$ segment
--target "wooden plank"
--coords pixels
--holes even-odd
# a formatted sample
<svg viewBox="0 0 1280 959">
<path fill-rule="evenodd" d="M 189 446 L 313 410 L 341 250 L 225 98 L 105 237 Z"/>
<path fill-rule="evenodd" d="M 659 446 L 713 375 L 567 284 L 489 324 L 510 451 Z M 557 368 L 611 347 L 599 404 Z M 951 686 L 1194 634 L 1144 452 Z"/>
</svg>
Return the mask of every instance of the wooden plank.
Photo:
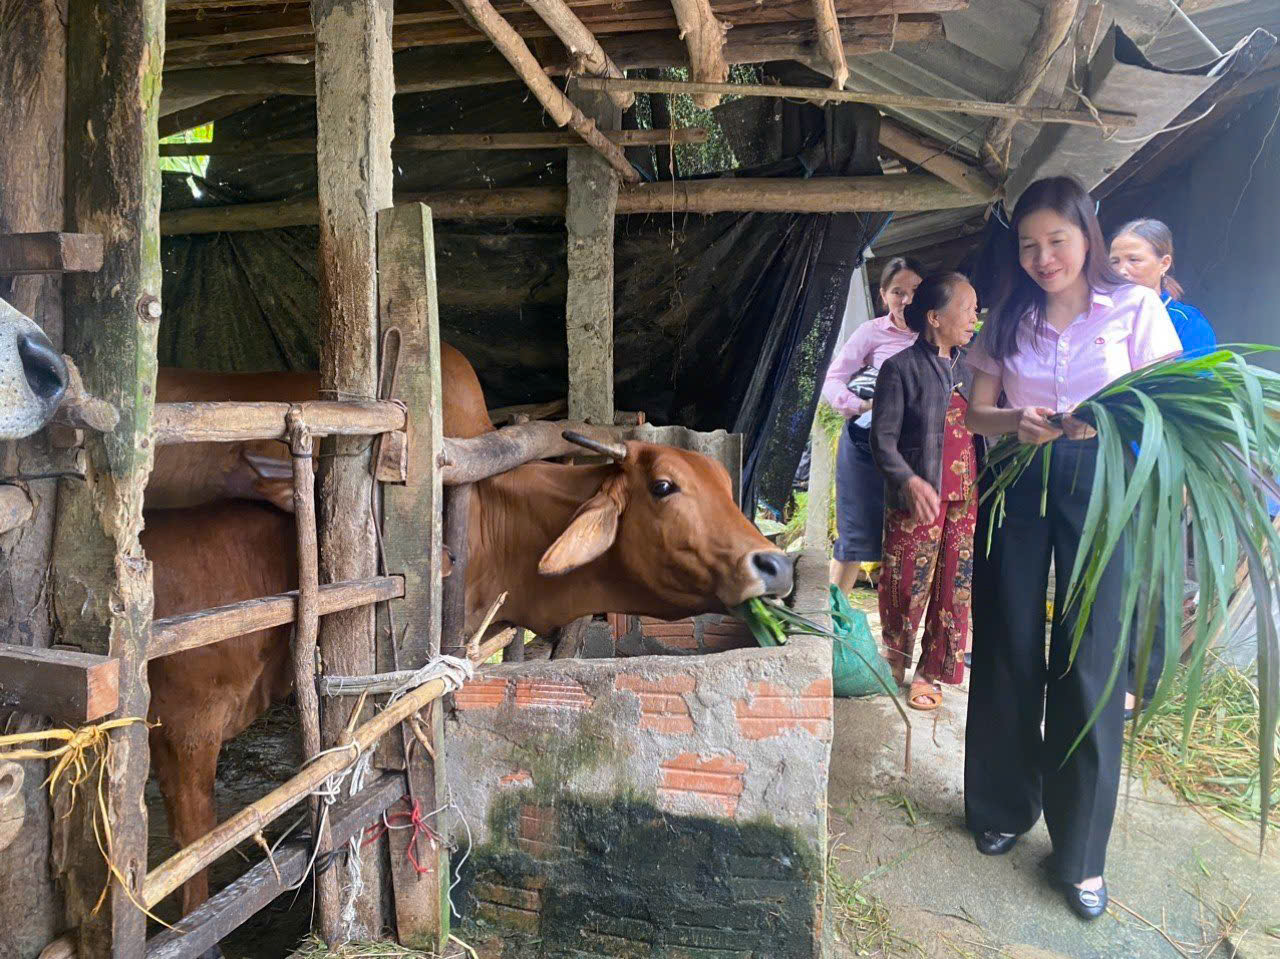
<svg viewBox="0 0 1280 959">
<path fill-rule="evenodd" d="M 62 642 L 85 652 L 119 659 L 119 717 L 147 716 L 146 647 L 152 607 L 151 572 L 139 544 L 144 489 L 151 462 L 150 419 L 155 387 L 157 322 L 147 306 L 162 295 L 158 224 L 160 192 L 156 128 L 163 56 L 164 0 L 82 0 L 67 6 L 66 230 L 105 237 L 102 270 L 65 276 L 65 351 L 77 362 L 89 392 L 115 406 L 121 417 L 111 434 L 89 434 L 85 442 L 91 466 L 84 480 L 60 488 L 54 550 L 54 604 Z M 119 881 L 111 879 L 105 899 L 98 901 L 109 878 L 93 825 L 97 803 L 79 803 L 68 812 L 63 792 L 55 802 L 55 859 L 65 897 L 67 924 L 79 927 L 76 945 L 79 959 L 139 956 L 145 943 L 145 918 Z M 119 874 L 132 884 L 146 872 L 148 817 L 143 795 L 150 761 L 146 725 L 135 723 L 111 731 L 111 774 L 104 788 L 112 833 L 111 855 Z"/>
<path fill-rule="evenodd" d="M 66 650 L 40 649 L 0 643 L 0 707 L 51 717 L 60 722 L 77 725 L 95 721 L 115 711 L 119 700 L 119 661 L 110 657 Z"/>
<path fill-rule="evenodd" d="M 562 131 L 522 133 L 430 134 L 397 137 L 391 144 L 392 151 L 427 152 L 462 150 L 540 150 L 581 146 L 582 140 L 576 133 Z M 316 142 L 312 137 L 275 140 L 224 140 L 216 142 L 181 144 L 161 144 L 160 156 L 206 156 L 264 154 L 310 155 L 315 153 Z M 673 142 L 679 144 L 699 144 L 707 142 L 708 132 L 700 128 L 683 128 L 675 131 L 657 130 L 601 130 L 602 135 L 620 146 L 648 146 Z"/>
<path fill-rule="evenodd" d="M 392 205 L 393 73 L 391 40 L 392 0 L 312 0 L 315 47 L 318 200 L 320 215 L 319 248 L 321 396 L 342 398 L 375 396 L 378 388 L 377 213 Z M 368 441 L 353 437 L 327 441 L 321 463 L 319 519 L 320 573 L 324 582 L 368 578 L 378 571 L 373 505 L 375 492 Z M 375 612 L 367 607 L 331 614 L 320 623 L 319 646 L 326 673 L 363 675 L 376 671 Z M 344 937 L 376 939 L 387 921 L 382 899 L 386 876 L 385 845 L 380 841 L 360 850 L 364 891 L 355 903 L 355 921 L 341 931 Z M 325 707 L 322 717 L 323 742 L 329 747 L 341 741 L 349 718 L 345 708 Z"/>
<path fill-rule="evenodd" d="M 158 135 L 163 138 L 227 117 L 262 102 L 266 96 L 262 94 L 249 94 L 227 96 L 195 97 L 189 106 L 184 103 L 172 104 L 173 97 L 169 97 L 170 105 L 168 110 L 158 123 Z M 163 157 L 165 147 L 161 145 L 161 153 Z M 162 108 L 167 102 L 162 99 Z M 166 86 L 170 83 L 166 77 Z"/>
<path fill-rule="evenodd" d="M 619 183 L 613 169 L 591 150 L 570 149 L 567 159 L 568 202 L 566 207 L 567 253 L 566 330 L 568 354 L 568 414 L 571 419 L 608 426 L 614 423 L 614 301 L 614 232 Z M 575 104 L 602 129 L 619 128 L 622 113 L 605 95 L 574 91 Z"/>
<path fill-rule="evenodd" d="M 147 942 L 146 959 L 196 959 L 303 879 L 311 857 L 310 843 L 293 841 L 281 845 L 270 860 L 264 859 L 192 912 Z M 333 841 L 340 845 L 361 834 L 366 827 L 376 823 L 382 814 L 405 795 L 404 776 L 392 773 L 382 773 L 354 797 L 346 798 L 335 804 L 331 811 Z"/>
<path fill-rule="evenodd" d="M 706 93 L 789 98 L 816 101 L 864 103 L 884 108 L 915 109 L 962 113 L 978 116 L 1000 117 L 1035 123 L 1054 123 L 1096 127 L 1098 120 L 1093 114 L 1083 111 L 1034 107 L 984 101 L 847 90 L 841 91 L 810 87 L 783 85 L 711 83 L 646 79 L 619 79 L 587 77 L 576 81 L 579 88 L 591 90 L 627 90 L 634 92 L 699 95 Z M 1131 127 L 1137 122 L 1134 114 L 1099 110 L 1098 117 L 1112 127 Z"/>
<path fill-rule="evenodd" d="M 931 175 L 791 178 L 711 179 L 620 186 L 616 210 L 618 216 L 645 213 L 792 212 L 907 212 L 959 208 L 975 205 L 974 196 Z M 530 187 L 414 194 L 399 197 L 401 202 L 423 202 L 432 208 L 435 220 L 507 219 L 528 216 L 564 216 L 568 191 L 563 187 Z M 315 224 L 318 218 L 314 199 L 244 204 L 167 212 L 162 217 L 162 234 L 167 235 L 230 232 Z"/>
<path fill-rule="evenodd" d="M 154 620 L 147 651 L 148 659 L 154 659 L 221 641 L 228 638 L 296 621 L 298 591 L 291 591 L 279 595 L 248 600 L 211 609 Z M 320 616 L 396 598 L 404 595 L 404 580 L 402 576 L 382 576 L 364 580 L 324 585 L 319 588 L 318 611 Z"/>
<path fill-rule="evenodd" d="M 444 493 L 444 544 L 452 558 L 452 572 L 442 585 L 442 615 L 441 652 L 447 655 L 460 656 L 465 655 L 467 610 L 465 584 L 469 553 L 470 508 L 474 490 L 469 482 L 448 487 Z"/>
<path fill-rule="evenodd" d="M 177 443 L 226 442 L 260 439 L 287 439 L 285 419 L 292 406 L 286 403 L 252 402 L 156 403 L 153 420 L 152 441 L 157 446 Z M 370 401 L 311 401 L 297 404 L 313 435 L 361 437 L 405 428 L 404 410 L 395 404 Z"/>
<path fill-rule="evenodd" d="M 103 260 L 103 241 L 101 235 L 55 232 L 0 234 L 0 275 L 42 275 L 81 272 L 96 272 L 101 268 Z"/>
<path fill-rule="evenodd" d="M 404 600 L 391 604 L 389 613 L 396 626 L 396 635 L 379 631 L 379 663 L 389 660 L 395 670 L 419 668 L 440 652 L 443 561 L 443 495 L 439 461 L 443 439 L 439 325 L 433 227 L 429 208 L 413 203 L 383 211 L 378 218 L 378 292 L 383 342 L 396 349 L 394 397 L 406 404 L 410 433 L 407 483 L 383 486 L 383 543 L 385 567 L 405 576 Z M 449 859 L 447 846 L 417 837 L 412 831 L 394 830 L 389 834 L 391 873 L 398 941 L 407 947 L 443 954 L 449 935 Z M 400 730 L 411 802 L 427 813 L 445 804 L 445 767 L 423 751 L 407 724 Z M 444 757 L 443 709 L 433 707 L 426 721 L 428 740 L 436 757 Z M 445 831 L 438 821 L 428 821 L 438 834 Z M 409 859 L 411 853 L 424 871 L 420 873 Z"/>
</svg>

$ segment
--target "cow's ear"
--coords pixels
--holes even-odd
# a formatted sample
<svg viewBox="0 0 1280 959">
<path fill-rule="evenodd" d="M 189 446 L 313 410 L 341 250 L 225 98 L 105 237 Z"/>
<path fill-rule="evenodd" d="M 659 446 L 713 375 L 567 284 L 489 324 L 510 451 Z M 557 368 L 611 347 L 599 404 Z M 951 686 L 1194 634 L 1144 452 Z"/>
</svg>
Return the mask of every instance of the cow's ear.
<svg viewBox="0 0 1280 959">
<path fill-rule="evenodd" d="M 539 563 L 539 574 L 551 576 L 566 574 L 595 560 L 609 549 L 616 538 L 619 518 L 627 502 L 625 476 L 620 472 L 605 481 L 598 492 L 579 508 L 566 529 L 544 554 Z"/>
</svg>

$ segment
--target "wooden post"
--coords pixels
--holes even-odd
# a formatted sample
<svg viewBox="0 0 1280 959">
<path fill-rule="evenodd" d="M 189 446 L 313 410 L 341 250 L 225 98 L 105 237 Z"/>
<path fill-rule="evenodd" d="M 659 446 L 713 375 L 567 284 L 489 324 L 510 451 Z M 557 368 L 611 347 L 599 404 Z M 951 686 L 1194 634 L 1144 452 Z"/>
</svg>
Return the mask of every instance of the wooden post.
<svg viewBox="0 0 1280 959">
<path fill-rule="evenodd" d="M 384 343 L 395 350 L 393 397 L 406 403 L 410 443 L 406 484 L 383 486 L 383 536 L 386 568 L 405 577 L 404 599 L 389 604 L 395 634 L 379 632 L 379 662 L 398 670 L 419 668 L 441 651 L 443 496 L 439 461 L 443 437 L 438 308 L 431 210 L 417 203 L 384 210 L 378 217 L 378 292 Z M 391 872 L 398 939 L 403 946 L 444 954 L 449 932 L 449 860 L 447 846 L 405 830 L 390 831 Z M 410 800 L 426 815 L 443 805 L 445 768 L 434 757 L 444 757 L 443 710 L 433 705 L 427 718 L 427 735 L 435 756 L 427 755 L 406 723 L 401 728 Z M 438 833 L 444 832 L 434 820 L 427 822 Z M 410 852 L 424 872 L 414 868 Z"/>
<path fill-rule="evenodd" d="M 65 483 L 60 491 L 54 551 L 54 601 L 61 641 L 86 652 L 119 658 L 119 717 L 147 716 L 146 646 L 152 611 L 151 569 L 139 545 L 144 489 L 153 459 L 149 436 L 156 372 L 155 350 L 161 280 L 159 228 L 160 183 L 156 129 L 163 60 L 164 0 L 82 0 L 67 6 L 66 230 L 104 236 L 104 265 L 98 274 L 72 274 L 65 279 L 65 349 L 81 369 L 87 390 L 116 407 L 121 415 L 113 433 L 87 435 L 88 469 L 85 482 Z M 67 925 L 76 926 L 78 959 L 141 956 L 145 939 L 145 917 L 133 902 L 147 867 L 147 813 L 143 793 L 149 766 L 147 729 L 141 722 L 113 730 L 106 795 L 112 833 L 110 852 L 115 867 L 132 890 L 113 879 L 100 910 L 93 910 L 109 876 L 94 834 L 93 817 L 98 804 L 81 798 L 67 816 L 56 816 L 55 852 L 66 898 Z"/>
<path fill-rule="evenodd" d="M 467 637 L 465 632 L 466 620 L 465 582 L 469 553 L 468 539 L 470 504 L 474 491 L 470 483 L 448 487 L 445 491 L 444 522 L 444 542 L 452 557 L 452 571 L 442 586 L 442 653 L 454 656 L 464 656 Z"/>
<path fill-rule="evenodd" d="M 573 147 L 568 151 L 567 176 L 569 194 L 566 212 L 568 274 L 566 304 L 566 327 L 568 348 L 569 418 L 606 426 L 612 425 L 614 409 L 613 380 L 613 353 L 614 228 L 618 191 L 618 176 L 594 150 Z M 621 118 L 619 109 L 603 94 L 577 92 L 574 97 L 577 106 L 602 129 L 618 129 Z"/>
<path fill-rule="evenodd" d="M 0 226 L 0 234 L 62 229 L 64 215 L 63 187 L 66 35 L 62 19 L 66 6 L 59 0 L 0 0 L 0 105 Z M 25 762 L 22 792 L 26 824 L 0 857 L 0 924 L 5 942 L 21 956 L 33 955 L 62 928 L 62 903 L 50 866 L 50 814 L 43 763 Z M 0 536 L 0 637 L 27 646 L 46 649 L 52 642 L 47 573 L 52 545 L 58 481 L 52 478 L 24 484 L 33 513 L 18 532 Z M 57 350 L 63 343 L 62 277 L 58 276 L 21 276 L 0 281 L 0 296 L 40 325 Z M 42 431 L 24 441 L 0 444 L 0 476 L 43 472 L 37 465 L 50 458 L 48 431 Z M 20 717 L 10 727 L 14 732 L 35 729 L 37 717 Z M 0 726 L 8 718 L 0 712 Z"/>
<path fill-rule="evenodd" d="M 316 94 L 321 312 L 321 377 L 322 399 L 370 398 L 377 390 L 376 212 L 392 205 L 393 78 L 391 40 L 392 0 L 313 0 L 311 9 L 316 41 Z M 326 444 L 322 461 L 319 525 L 321 579 L 328 582 L 368 578 L 377 572 L 372 482 L 368 438 L 338 438 Z M 370 607 L 330 615 L 321 623 L 319 643 L 325 673 L 359 675 L 375 671 L 374 610 Z M 384 926 L 382 842 L 361 850 L 365 892 L 357 906 L 357 922 L 346 934 L 375 939 Z M 339 710 L 325 710 L 322 720 L 324 743 L 332 746 L 343 734 L 348 717 Z"/>
</svg>

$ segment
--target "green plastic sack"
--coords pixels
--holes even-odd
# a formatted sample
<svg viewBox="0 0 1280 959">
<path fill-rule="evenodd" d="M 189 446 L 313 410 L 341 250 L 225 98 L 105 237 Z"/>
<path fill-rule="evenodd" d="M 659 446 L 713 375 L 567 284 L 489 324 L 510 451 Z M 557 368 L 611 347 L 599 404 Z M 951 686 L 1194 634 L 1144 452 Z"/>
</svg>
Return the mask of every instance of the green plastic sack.
<svg viewBox="0 0 1280 959">
<path fill-rule="evenodd" d="M 833 644 L 833 694 L 837 697 L 859 697 L 886 693 L 886 689 L 893 689 L 893 677 L 889 666 L 880 653 L 865 614 L 853 608 L 846 597 L 836 585 L 830 586 L 830 603 L 833 630 L 839 640 Z"/>
</svg>

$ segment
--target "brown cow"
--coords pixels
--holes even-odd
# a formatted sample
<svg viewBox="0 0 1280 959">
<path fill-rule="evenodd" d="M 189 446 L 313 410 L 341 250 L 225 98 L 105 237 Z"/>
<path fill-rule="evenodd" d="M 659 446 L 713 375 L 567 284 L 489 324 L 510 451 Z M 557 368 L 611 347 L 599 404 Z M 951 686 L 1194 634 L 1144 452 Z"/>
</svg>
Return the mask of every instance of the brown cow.
<svg viewBox="0 0 1280 959">
<path fill-rule="evenodd" d="M 673 618 L 724 610 L 759 594 L 784 595 L 791 590 L 791 559 L 775 549 L 736 508 L 725 469 L 701 454 L 632 441 L 622 461 L 598 467 L 532 463 L 474 485 L 466 591 L 469 618 L 477 617 L 503 590 L 511 593 L 502 617 L 544 633 L 593 612 L 619 612 Z M 153 761 L 176 842 L 184 845 L 216 825 L 212 789 L 220 743 L 241 731 L 289 688 L 289 629 L 283 626 L 151 662 L 152 718 L 162 723 L 151 734 Z M 285 591 L 296 587 L 296 546 L 293 517 L 258 501 L 226 499 L 198 506 L 148 510 L 142 544 L 155 569 L 155 616 L 163 617 Z M 158 449 L 148 503 L 183 501 L 182 481 L 200 482 L 209 473 L 234 482 L 232 493 L 261 495 L 233 443 Z M 297 400 L 315 398 L 315 378 L 270 376 L 261 378 L 165 372 L 156 395 L 159 401 L 248 399 Z M 443 349 L 445 432 L 470 437 L 492 429 L 475 372 L 457 350 Z M 183 886 L 183 914 L 207 899 L 207 875 L 201 874 Z M 215 453 L 217 469 L 201 465 L 201 448 Z M 227 495 L 206 481 L 200 495 Z"/>
</svg>

